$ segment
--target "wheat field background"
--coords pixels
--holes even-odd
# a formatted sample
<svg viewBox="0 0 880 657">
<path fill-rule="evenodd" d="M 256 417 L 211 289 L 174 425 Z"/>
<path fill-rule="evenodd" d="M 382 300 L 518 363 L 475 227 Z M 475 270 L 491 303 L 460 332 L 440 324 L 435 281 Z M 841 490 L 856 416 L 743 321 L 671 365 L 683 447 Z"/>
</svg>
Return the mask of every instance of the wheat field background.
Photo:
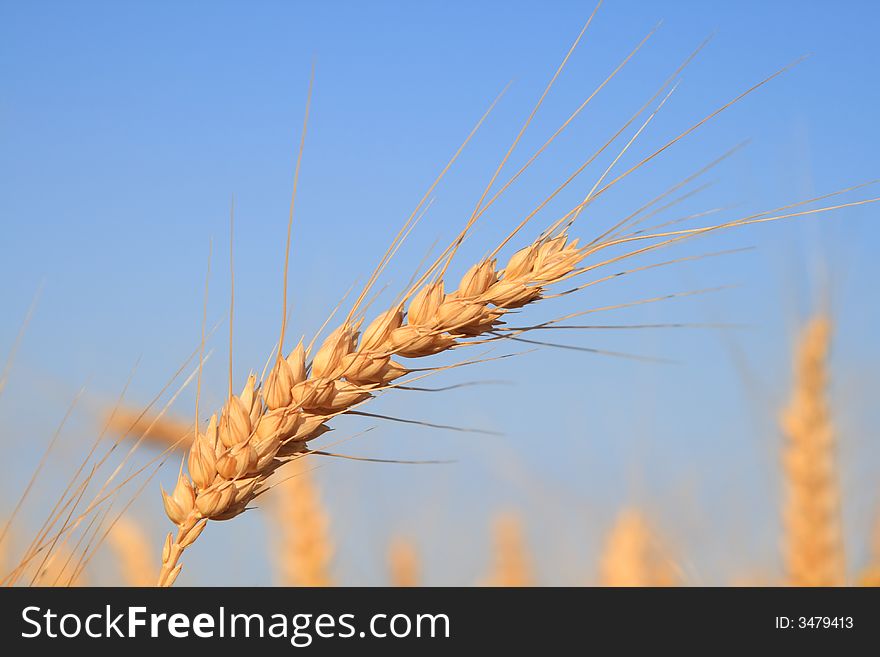
<svg viewBox="0 0 880 657">
<path fill-rule="evenodd" d="M 151 418 L 194 370 L 193 360 L 169 388 L 162 389 L 199 344 L 205 312 L 209 336 L 199 403 L 202 422 L 227 399 L 230 283 L 230 201 L 235 198 L 233 384 L 237 393 L 278 341 L 288 209 L 312 61 L 315 77 L 292 230 L 287 349 L 316 332 L 351 286 L 362 286 L 394 235 L 455 149 L 506 84 L 513 83 L 431 198 L 431 205 L 377 285 L 376 313 L 391 304 L 429 253 L 435 256 L 467 220 L 496 166 L 593 9 L 593 3 L 137 3 L 4 3 L 0 23 L 2 234 L 0 241 L 0 355 L 11 354 L 0 391 L 0 522 L 16 515 L 3 542 L 4 573 L 17 562 L 125 388 L 125 407 L 138 413 L 159 393 Z M 732 250 L 730 254 L 632 274 L 525 310 L 514 323 L 719 286 L 726 289 L 590 315 L 592 328 L 529 336 L 582 350 L 512 343 L 467 352 L 468 357 L 519 355 L 442 373 L 416 386 L 467 386 L 444 391 L 391 391 L 364 410 L 417 424 L 372 417 L 337 417 L 324 441 L 345 456 L 444 463 L 377 463 L 314 455 L 302 460 L 300 475 L 258 500 L 257 509 L 209 526 L 185 556 L 179 584 L 656 584 L 789 584 L 790 537 L 837 528 L 829 550 L 843 558 L 830 583 L 865 583 L 880 556 L 880 426 L 877 280 L 878 204 L 705 235 L 664 250 L 654 261 Z M 614 170 L 625 170 L 734 96 L 807 52 L 812 56 L 712 120 L 589 206 L 571 233 L 588 242 L 621 218 L 737 145 L 751 141 L 679 193 L 695 192 L 651 219 L 648 226 L 710 211 L 703 223 L 733 219 L 860 184 L 878 176 L 876 7 L 873 3 L 749 2 L 723 3 L 614 1 L 603 5 L 510 159 L 505 181 L 650 32 L 649 40 L 475 227 L 449 271 L 455 281 L 610 136 L 712 31 L 715 37 L 680 76 L 680 84 Z M 115 512 L 134 502 L 76 583 L 147 584 L 169 528 L 158 486 L 174 488 L 181 456 L 174 454 L 148 483 L 142 476 L 120 493 Z M 831 483 L 805 486 L 822 498 L 830 520 L 792 492 L 791 411 L 810 394 L 798 389 L 799 345 L 823 312 L 831 326 L 811 372 L 829 383 L 826 412 L 807 424 L 830 427 Z M 537 232 L 580 201 L 641 121 L 536 219 Z M 197 386 L 191 381 L 168 407 L 167 417 L 187 428 L 193 421 Z M 123 467 L 135 472 L 162 452 L 148 440 Z M 15 506 L 56 432 L 51 451 L 20 511 Z M 824 470 L 826 452 L 807 449 L 800 465 Z M 202 307 L 209 250 L 212 254 L 207 309 Z M 870 187 L 845 200 L 877 197 Z M 128 566 L 113 550 L 127 544 Z"/>
</svg>

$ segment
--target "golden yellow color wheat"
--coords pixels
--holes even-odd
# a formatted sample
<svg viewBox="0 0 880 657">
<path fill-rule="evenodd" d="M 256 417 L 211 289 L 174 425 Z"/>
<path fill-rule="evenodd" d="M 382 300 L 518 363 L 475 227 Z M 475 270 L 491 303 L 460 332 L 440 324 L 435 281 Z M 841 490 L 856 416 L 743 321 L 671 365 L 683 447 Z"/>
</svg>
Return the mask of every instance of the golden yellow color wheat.
<svg viewBox="0 0 880 657">
<path fill-rule="evenodd" d="M 330 572 L 334 549 L 330 534 L 329 516 L 323 506 L 313 476 L 304 460 L 296 460 L 293 472 L 285 471 L 287 479 L 275 486 L 273 496 L 269 506 L 273 521 L 272 525 L 278 532 L 275 548 L 275 557 L 280 583 L 286 586 L 308 586 L 315 587 L 332 586 L 334 582 Z"/>
<path fill-rule="evenodd" d="M 785 531 L 784 554 L 788 584 L 795 586 L 835 586 L 845 584 L 845 562 L 841 532 L 840 501 L 835 453 L 835 440 L 827 393 L 829 374 L 828 362 L 832 323 L 827 314 L 817 314 L 804 327 L 794 353 L 794 382 L 791 398 L 780 419 L 785 442 L 782 458 L 786 488 L 783 515 Z"/>
<path fill-rule="evenodd" d="M 492 526 L 493 546 L 491 570 L 484 582 L 486 586 L 509 587 L 516 587 L 533 586 L 535 581 L 531 559 L 526 545 L 522 523 L 519 515 L 510 512 L 498 515 L 494 520 Z"/>
<path fill-rule="evenodd" d="M 642 513 L 634 509 L 626 509 L 619 514 L 609 535 L 600 561 L 600 584 L 604 586 L 625 587 L 664 586 L 673 586 L 680 583 L 674 567 Z"/>
<path fill-rule="evenodd" d="M 107 537 L 107 543 L 116 556 L 123 576 L 125 585 L 139 587 L 152 586 L 155 582 L 158 565 L 154 560 L 147 537 L 139 525 L 128 516 L 120 516 L 113 525 Z"/>
<path fill-rule="evenodd" d="M 397 587 L 414 587 L 419 586 L 421 578 L 421 565 L 417 549 L 412 541 L 398 535 L 390 542 L 388 552 L 388 563 L 391 585 Z"/>
</svg>

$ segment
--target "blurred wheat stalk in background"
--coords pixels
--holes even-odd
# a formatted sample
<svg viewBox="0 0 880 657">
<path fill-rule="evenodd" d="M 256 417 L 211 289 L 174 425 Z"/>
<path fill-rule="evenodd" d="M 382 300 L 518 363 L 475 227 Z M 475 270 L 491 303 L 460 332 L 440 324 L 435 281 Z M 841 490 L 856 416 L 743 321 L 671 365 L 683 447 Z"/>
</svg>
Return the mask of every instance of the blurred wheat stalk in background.
<svg viewBox="0 0 880 657">
<path fill-rule="evenodd" d="M 389 545 L 388 552 L 388 565 L 391 585 L 397 587 L 415 587 L 421 584 L 421 565 L 416 547 L 412 541 L 400 536 L 393 538 Z"/>
<path fill-rule="evenodd" d="M 154 560 L 149 542 L 141 527 L 131 518 L 123 515 L 112 527 L 107 538 L 108 545 L 114 553 L 118 561 L 125 585 L 129 586 L 142 587 L 152 586 L 157 575 L 158 567 Z"/>
<path fill-rule="evenodd" d="M 785 529 L 785 562 L 789 584 L 797 586 L 838 586 L 844 584 L 846 571 L 841 530 L 840 497 L 835 452 L 835 440 L 826 388 L 829 380 L 828 363 L 832 324 L 827 314 L 817 314 L 804 327 L 795 351 L 794 384 L 791 400 L 781 416 L 781 424 L 785 437 L 783 464 L 785 479 L 785 502 L 783 518 Z"/>
<path fill-rule="evenodd" d="M 680 583 L 670 560 L 641 512 L 634 509 L 625 509 L 619 515 L 607 539 L 600 565 L 600 584 L 604 586 L 618 587 L 673 586 Z"/>
<path fill-rule="evenodd" d="M 330 572 L 334 549 L 330 534 L 329 516 L 322 505 L 319 494 L 308 465 L 302 460 L 297 460 L 285 479 L 276 485 L 269 506 L 272 530 L 276 534 L 274 554 L 280 584 L 286 586 L 301 586 L 318 587 L 331 586 L 334 582 Z"/>
<path fill-rule="evenodd" d="M 510 587 L 520 587 L 533 586 L 535 582 L 532 562 L 526 544 L 522 522 L 519 516 L 511 512 L 507 512 L 497 516 L 492 525 L 493 547 L 491 569 L 483 584 L 487 586 Z"/>
</svg>

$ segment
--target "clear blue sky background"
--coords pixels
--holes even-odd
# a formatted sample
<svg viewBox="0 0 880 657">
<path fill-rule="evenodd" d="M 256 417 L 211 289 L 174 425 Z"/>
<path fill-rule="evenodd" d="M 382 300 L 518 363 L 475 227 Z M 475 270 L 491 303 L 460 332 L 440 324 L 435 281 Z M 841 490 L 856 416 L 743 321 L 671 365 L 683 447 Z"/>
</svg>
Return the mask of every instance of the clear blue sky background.
<svg viewBox="0 0 880 657">
<path fill-rule="evenodd" d="M 84 408 L 68 427 L 60 460 L 76 457 L 96 429 L 90 410 L 118 394 L 137 358 L 141 359 L 128 395 L 145 404 L 197 343 L 209 239 L 215 245 L 209 319 L 221 322 L 228 310 L 229 196 L 237 198 L 235 384 L 262 364 L 278 331 L 286 212 L 310 66 L 315 59 L 317 74 L 296 219 L 291 276 L 292 332 L 311 335 L 353 281 L 364 277 L 456 146 L 505 83 L 513 86 L 442 186 L 432 208 L 384 281 L 396 293 L 436 239 L 448 239 L 466 217 L 498 161 L 592 8 L 591 2 L 200 2 L 3 2 L 0 6 L 0 282 L 0 352 L 6 352 L 41 281 L 42 295 L 0 406 L 0 427 L 11 446 L 4 470 L 2 497 L 12 503 L 76 390 L 87 383 Z M 778 569 L 778 447 L 775 415 L 788 389 L 790 338 L 823 289 L 829 289 L 836 321 L 834 401 L 840 428 L 848 544 L 854 563 L 864 558 L 880 460 L 877 438 L 878 210 L 877 205 L 694 241 L 669 256 L 753 245 L 756 251 L 622 279 L 528 312 L 531 319 L 699 287 L 736 283 L 736 290 L 593 316 L 598 323 L 721 322 L 748 324 L 739 330 L 592 331 L 555 336 L 562 342 L 673 359 L 675 364 L 645 363 L 550 349 L 443 377 L 443 384 L 490 377 L 514 383 L 432 395 L 391 395 L 374 405 L 379 412 L 503 431 L 500 438 L 385 424 L 345 445 L 347 453 L 392 458 L 459 460 L 448 466 L 400 466 L 324 461 L 319 473 L 339 546 L 339 575 L 347 583 L 382 583 L 385 541 L 393 531 L 412 535 L 423 549 L 430 583 L 469 583 L 486 566 L 488 518 L 500 508 L 518 508 L 526 518 L 544 582 L 589 578 L 606 527 L 623 505 L 639 504 L 672 539 L 691 583 L 722 582 L 729 576 Z M 750 146 L 705 178 L 715 185 L 664 216 L 737 205 L 721 217 L 733 218 L 878 177 L 878 4 L 871 2 L 618 2 L 603 7 L 510 164 L 518 167 L 661 18 L 661 29 L 490 214 L 463 250 L 457 276 L 620 126 L 692 49 L 713 31 L 716 38 L 682 77 L 681 86 L 622 162 L 626 167 L 769 73 L 808 52 L 814 56 L 685 140 L 590 208 L 574 231 L 587 239 L 746 137 Z M 186 582 L 203 582 L 219 558 L 227 563 L 235 583 L 270 582 L 269 565 L 245 572 L 264 526 L 258 513 L 211 529 L 212 536 L 187 561 Z M 614 155 L 610 152 L 537 220 L 536 230 L 580 200 Z M 225 386 L 225 323 L 215 337 L 204 398 L 219 405 Z M 156 535 L 164 526 L 155 481 L 134 509 Z M 193 396 L 186 391 L 174 411 L 190 415 Z M 339 422 L 340 438 L 370 424 Z"/>
</svg>

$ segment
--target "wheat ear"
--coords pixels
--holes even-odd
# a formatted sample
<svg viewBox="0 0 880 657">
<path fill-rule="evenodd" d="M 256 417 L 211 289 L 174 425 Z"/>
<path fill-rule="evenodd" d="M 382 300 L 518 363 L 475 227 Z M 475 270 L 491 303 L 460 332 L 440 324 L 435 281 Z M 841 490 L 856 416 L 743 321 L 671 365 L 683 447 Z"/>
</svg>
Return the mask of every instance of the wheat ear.
<svg viewBox="0 0 880 657">
<path fill-rule="evenodd" d="M 419 586 L 420 582 L 421 565 L 417 549 L 412 541 L 398 535 L 390 542 L 388 550 L 388 563 L 391 585 L 395 587 L 414 587 Z"/>
<path fill-rule="evenodd" d="M 454 291 L 446 293 L 442 279 L 427 281 L 413 294 L 405 313 L 402 303 L 381 314 L 360 333 L 361 320 L 348 320 L 329 334 L 307 366 L 307 353 L 301 341 L 287 357 L 279 357 L 261 386 L 251 374 L 241 394 L 231 396 L 218 415 L 213 415 L 205 431 L 199 432 L 189 450 L 187 476 L 181 471 L 172 493 L 162 492 L 166 513 L 178 527 L 176 535 L 169 534 L 164 545 L 159 585 L 171 585 L 179 572 L 179 557 L 197 538 L 209 520 L 225 520 L 240 515 L 265 486 L 269 477 L 283 464 L 308 452 L 307 442 L 329 430 L 325 422 L 360 405 L 411 371 L 393 357 L 416 358 L 434 355 L 494 331 L 505 314 L 541 298 L 545 286 L 570 276 L 587 253 L 563 231 L 542 237 L 513 255 L 502 270 L 495 259 L 485 259 L 467 271 Z"/>
<path fill-rule="evenodd" d="M 299 459 L 282 481 L 270 484 L 274 492 L 267 509 L 270 515 L 271 525 L 277 532 L 274 554 L 279 583 L 284 586 L 332 586 L 333 582 L 329 569 L 334 549 L 329 532 L 329 517 L 321 502 L 319 491 L 309 468 Z M 160 446 L 185 451 L 192 445 L 193 428 L 178 418 L 159 417 L 133 408 L 119 407 L 105 414 L 109 431 L 122 435 L 143 438 Z M 155 572 L 148 554 L 144 535 L 134 523 L 122 517 L 115 524 L 108 538 L 111 547 L 118 555 L 128 586 L 149 586 L 155 582 Z"/>
<path fill-rule="evenodd" d="M 148 539 L 139 525 L 129 517 L 122 515 L 114 522 L 106 539 L 110 547 L 116 555 L 126 586 L 142 587 L 152 586 L 155 581 L 157 567 L 153 558 Z"/>
<path fill-rule="evenodd" d="M 839 507 L 840 503 L 835 456 L 835 440 L 826 391 L 828 380 L 828 358 L 832 326 L 830 318 L 825 314 L 818 314 L 806 324 L 796 347 L 794 357 L 794 388 L 788 405 L 781 415 L 780 421 L 785 443 L 782 457 L 786 492 L 783 518 L 785 529 L 785 560 L 788 584 L 796 586 L 827 586 L 842 585 L 846 580 Z"/>
<path fill-rule="evenodd" d="M 619 514 L 609 535 L 600 562 L 600 582 L 602 586 L 623 587 L 674 586 L 678 579 L 670 561 L 665 555 L 643 514 L 635 509 L 626 509 Z"/>
<path fill-rule="evenodd" d="M 334 550 L 329 530 L 329 516 L 322 505 L 319 493 L 311 472 L 302 460 L 297 459 L 294 473 L 289 473 L 285 480 L 274 487 L 275 492 L 270 507 L 273 523 L 280 535 L 276 545 L 275 556 L 281 584 L 287 586 L 304 586 L 317 587 L 333 585 L 330 568 Z"/>
<path fill-rule="evenodd" d="M 492 523 L 493 545 L 493 559 L 490 572 L 484 582 L 485 586 L 508 587 L 516 587 L 533 586 L 535 582 L 531 560 L 525 542 L 522 521 L 518 515 L 508 512 L 497 516 Z"/>
</svg>

